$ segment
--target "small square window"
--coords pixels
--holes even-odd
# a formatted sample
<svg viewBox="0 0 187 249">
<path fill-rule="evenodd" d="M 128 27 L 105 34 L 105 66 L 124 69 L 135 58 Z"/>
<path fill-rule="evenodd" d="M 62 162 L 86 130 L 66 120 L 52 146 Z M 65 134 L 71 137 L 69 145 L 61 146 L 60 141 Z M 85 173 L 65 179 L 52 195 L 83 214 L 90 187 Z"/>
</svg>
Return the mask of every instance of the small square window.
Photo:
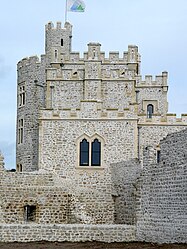
<svg viewBox="0 0 187 249">
<path fill-rule="evenodd" d="M 30 222 L 34 222 L 36 219 L 36 206 L 34 205 L 27 205 L 25 206 L 24 207 L 24 213 L 25 221 Z"/>
</svg>

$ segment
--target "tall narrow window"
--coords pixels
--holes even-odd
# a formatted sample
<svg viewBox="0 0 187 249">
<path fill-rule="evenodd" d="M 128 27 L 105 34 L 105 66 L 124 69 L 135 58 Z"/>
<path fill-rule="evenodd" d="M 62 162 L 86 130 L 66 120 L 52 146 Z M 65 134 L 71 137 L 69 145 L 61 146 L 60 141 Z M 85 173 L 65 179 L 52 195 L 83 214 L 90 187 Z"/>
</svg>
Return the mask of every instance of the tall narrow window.
<svg viewBox="0 0 187 249">
<path fill-rule="evenodd" d="M 23 119 L 19 119 L 18 122 L 18 144 L 22 144 L 23 142 L 23 134 L 24 124 L 24 120 Z"/>
<path fill-rule="evenodd" d="M 152 118 L 154 110 L 154 108 L 152 104 L 149 104 L 147 107 L 147 118 Z"/>
<path fill-rule="evenodd" d="M 61 39 L 61 46 L 63 46 L 63 39 Z"/>
<path fill-rule="evenodd" d="M 160 162 L 161 152 L 160 150 L 157 150 L 157 163 L 159 163 Z"/>
<path fill-rule="evenodd" d="M 55 56 L 55 61 L 58 57 L 58 51 L 56 49 L 54 54 Z"/>
<path fill-rule="evenodd" d="M 26 105 L 25 104 L 25 86 L 20 86 L 19 89 L 19 107 Z"/>
<path fill-rule="evenodd" d="M 100 166 L 101 164 L 101 144 L 98 139 L 96 139 L 92 142 L 91 155 L 91 166 Z"/>
<path fill-rule="evenodd" d="M 85 139 L 84 138 L 80 144 L 80 166 L 89 166 L 89 142 Z"/>
</svg>

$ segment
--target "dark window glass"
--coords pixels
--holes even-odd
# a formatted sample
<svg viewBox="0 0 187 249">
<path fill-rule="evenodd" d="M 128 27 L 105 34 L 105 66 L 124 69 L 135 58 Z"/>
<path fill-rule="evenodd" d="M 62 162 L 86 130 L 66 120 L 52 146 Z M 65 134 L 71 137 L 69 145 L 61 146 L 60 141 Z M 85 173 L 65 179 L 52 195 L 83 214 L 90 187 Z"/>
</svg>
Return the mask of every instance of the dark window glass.
<svg viewBox="0 0 187 249">
<path fill-rule="evenodd" d="M 153 112 L 154 112 L 154 108 L 152 104 L 149 104 L 147 107 L 147 118 L 152 118 Z"/>
<path fill-rule="evenodd" d="M 160 159 L 161 153 L 159 149 L 157 152 L 157 163 L 161 162 L 160 161 Z"/>
<path fill-rule="evenodd" d="M 33 206 L 27 205 L 25 207 L 24 205 L 25 220 L 26 221 L 35 221 L 36 219 L 36 206 L 31 205 Z"/>
<path fill-rule="evenodd" d="M 22 98 L 22 104 L 25 105 L 25 93 L 23 93 L 22 96 L 23 100 Z"/>
<path fill-rule="evenodd" d="M 92 141 L 92 146 L 91 150 L 92 148 L 91 161 L 91 166 L 100 166 L 101 162 L 101 143 L 97 140 L 99 139 L 95 139 L 93 143 Z"/>
<path fill-rule="evenodd" d="M 61 46 L 63 46 L 63 39 L 61 39 Z"/>
<path fill-rule="evenodd" d="M 89 164 L 89 142 L 85 139 L 84 138 L 80 144 L 80 165 L 83 166 L 88 166 Z"/>
</svg>

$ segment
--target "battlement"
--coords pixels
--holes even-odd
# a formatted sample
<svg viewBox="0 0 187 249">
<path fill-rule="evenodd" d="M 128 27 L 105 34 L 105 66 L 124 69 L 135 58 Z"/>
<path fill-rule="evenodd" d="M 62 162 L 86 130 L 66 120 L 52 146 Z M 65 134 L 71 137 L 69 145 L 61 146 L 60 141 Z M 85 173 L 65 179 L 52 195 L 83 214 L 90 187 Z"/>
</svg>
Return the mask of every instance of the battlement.
<svg viewBox="0 0 187 249">
<path fill-rule="evenodd" d="M 109 57 L 106 57 L 104 51 L 101 51 L 100 54 L 99 61 L 102 61 L 102 63 L 106 63 L 123 64 L 127 64 L 128 62 L 128 52 L 123 52 L 123 57 L 120 57 L 119 52 L 114 51 L 110 51 L 109 53 Z M 89 57 L 88 56 L 88 52 L 84 52 L 83 57 L 81 57 L 79 52 L 74 51 L 69 54 L 69 57 L 66 58 L 66 62 L 70 61 L 71 62 L 80 62 L 87 61 Z"/>
<path fill-rule="evenodd" d="M 107 58 L 104 51 L 100 51 L 99 54 L 99 56 L 91 57 L 89 51 L 85 51 L 83 54 L 83 57 L 81 57 L 80 53 L 75 51 L 72 52 L 68 55 L 70 56 L 63 57 L 63 61 L 67 63 L 70 62 L 83 63 L 81 62 L 88 61 L 100 61 L 104 64 L 126 64 L 136 64 L 140 63 L 140 56 L 138 53 L 137 59 L 133 61 L 131 61 L 127 58 L 129 58 L 129 53 L 128 51 L 124 51 L 122 57 L 120 57 L 120 53 L 116 51 L 111 51 L 110 50 L 109 55 Z"/>
<path fill-rule="evenodd" d="M 187 114 L 181 114 L 181 116 L 179 117 L 175 114 L 169 113 L 164 116 L 157 115 L 153 115 L 153 117 L 148 119 L 146 114 L 140 114 L 139 117 L 139 123 L 143 123 L 149 125 L 154 124 L 159 125 L 157 124 L 163 125 L 167 124 L 168 125 L 183 125 L 187 126 Z"/>
<path fill-rule="evenodd" d="M 49 21 L 51 22 L 47 22 L 49 23 L 45 25 L 45 30 L 47 31 L 51 30 L 55 30 L 56 29 L 57 30 L 66 29 L 71 31 L 72 29 L 72 25 L 68 22 L 67 21 L 64 25 L 64 28 L 62 28 L 62 23 L 60 21 L 56 23 L 56 27 L 53 23 L 54 22 Z"/>
<path fill-rule="evenodd" d="M 137 87 L 152 86 L 165 86 L 167 87 L 168 72 L 164 71 L 163 73 L 162 71 L 162 75 L 157 75 L 154 79 L 152 75 L 145 75 L 145 77 L 143 80 L 141 75 L 136 77 L 137 81 Z"/>
<path fill-rule="evenodd" d="M 133 113 L 135 107 L 133 105 L 128 108 L 121 110 L 117 108 L 110 108 L 103 110 L 101 109 L 101 105 L 99 102 L 95 101 L 82 101 L 81 103 L 81 107 L 80 109 L 70 108 L 65 108 L 56 110 L 54 109 L 41 109 L 40 112 L 40 118 L 38 118 L 42 120 L 45 119 L 57 120 L 66 119 L 95 119 L 102 120 L 109 119 L 122 120 L 126 119 L 129 120 L 137 120 L 137 115 Z"/>
<path fill-rule="evenodd" d="M 18 70 L 22 68 L 22 67 L 26 67 L 30 65 L 39 64 L 43 64 L 45 61 L 45 55 L 41 55 L 40 57 L 36 55 L 33 56 L 27 57 L 26 57 L 21 60 L 17 63 L 17 66 Z"/>
</svg>

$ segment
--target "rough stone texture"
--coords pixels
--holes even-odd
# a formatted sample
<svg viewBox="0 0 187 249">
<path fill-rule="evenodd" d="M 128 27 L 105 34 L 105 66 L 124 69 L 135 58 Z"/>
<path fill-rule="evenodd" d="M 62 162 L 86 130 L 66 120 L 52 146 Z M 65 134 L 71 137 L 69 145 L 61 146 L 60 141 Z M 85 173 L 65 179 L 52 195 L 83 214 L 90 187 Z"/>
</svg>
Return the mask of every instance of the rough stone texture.
<svg viewBox="0 0 187 249">
<path fill-rule="evenodd" d="M 143 241 L 148 241 L 160 243 L 183 243 L 187 242 L 187 187 L 187 130 L 185 130 L 180 132 L 168 135 L 166 139 L 162 140 L 160 144 L 161 148 L 161 161 L 157 164 L 151 164 L 154 160 L 154 151 L 151 147 L 147 147 L 145 151 L 144 166 L 140 179 L 141 186 L 140 193 L 140 204 L 138 212 L 137 233 L 137 239 Z"/>
<path fill-rule="evenodd" d="M 168 124 L 156 124 L 158 125 L 148 124 L 150 125 L 139 124 L 139 156 L 140 160 L 142 163 L 143 165 L 143 148 L 147 147 L 148 146 L 152 146 L 154 149 L 154 157 L 153 159 L 155 163 L 156 161 L 156 157 L 157 147 L 160 146 L 160 141 L 168 135 L 168 134 L 177 132 L 178 131 L 186 129 L 186 126 L 181 124 L 179 124 L 171 125 L 168 121 Z"/>
<path fill-rule="evenodd" d="M 172 169 L 176 171 L 181 178 L 170 180 L 169 170 L 162 171 L 159 165 L 155 166 L 157 150 L 162 146 L 161 140 L 169 134 L 184 130 L 187 126 L 187 115 L 182 115 L 180 119 L 173 114 L 168 114 L 167 93 L 168 89 L 167 80 L 168 75 L 166 71 L 154 78 L 149 75 L 142 78 L 140 70 L 141 61 L 137 46 L 129 44 L 128 49 L 121 58 L 118 52 L 109 52 L 109 58 L 105 58 L 105 53 L 101 51 L 101 43 L 89 43 L 87 51 L 81 59 L 79 53 L 71 51 L 72 25 L 66 22 L 63 29 L 59 21 L 55 28 L 52 22 L 46 25 L 45 53 L 40 59 L 34 56 L 21 60 L 18 64 L 18 92 L 16 157 L 17 171 L 23 172 L 6 172 L 3 167 L 3 159 L 0 155 L 0 220 L 3 232 L 2 241 L 15 240 L 27 241 L 33 234 L 32 240 L 68 240 L 73 241 L 77 238 L 81 241 L 88 240 L 115 241 L 134 240 L 134 226 L 120 226 L 112 224 L 125 224 L 135 225 L 138 218 L 138 238 L 142 239 L 151 240 L 150 232 L 152 228 L 145 216 L 145 207 L 150 210 L 152 216 L 158 215 L 165 226 L 172 224 L 172 217 L 166 221 L 164 215 L 168 215 L 161 197 L 168 199 L 166 187 L 173 189 L 178 186 L 178 180 L 186 176 L 180 168 L 182 164 L 176 163 Z M 80 166 L 80 144 L 83 139 L 87 140 L 91 148 L 92 142 L 96 139 L 101 143 L 101 165 L 91 166 L 91 149 L 89 153 L 89 165 Z M 33 222 L 24 218 L 27 205 L 35 207 L 35 218 Z M 179 224 L 175 217 L 177 228 L 181 228 L 181 237 L 176 237 L 177 242 L 184 242 L 183 223 Z M 157 181 L 148 180 L 147 176 L 156 168 L 158 174 Z M 151 156 L 147 159 L 143 158 L 143 148 L 152 148 Z M 168 179 L 163 188 L 157 189 L 161 186 L 159 174 Z M 148 118 L 147 111 L 148 105 L 153 105 L 153 116 Z M 153 200 L 152 194 L 160 194 L 157 198 L 158 202 L 150 203 L 146 198 Z M 182 182 L 176 192 L 179 196 L 183 195 Z M 167 148 L 162 156 L 167 164 L 168 153 Z M 178 196 L 173 196 L 173 205 L 178 204 Z M 164 235 L 162 242 L 169 242 L 169 236 Z M 176 136 L 176 143 L 179 149 L 180 137 Z M 184 211 L 181 206 L 180 215 L 184 218 Z M 143 167 L 141 181 L 137 181 Z M 20 132 L 23 136 L 23 141 L 19 142 Z M 20 96 L 25 92 L 25 102 Z M 157 241 L 158 232 L 152 240 Z M 20 119 L 23 123 L 20 131 Z M 62 235 L 63 231 L 67 231 L 67 235 Z M 68 225 L 77 223 L 82 225 Z M 181 151 L 180 158 L 184 157 Z"/>
<path fill-rule="evenodd" d="M 36 225 L 38 224 L 32 225 L 25 224 L 23 225 L 7 225 L 3 224 L 5 225 L 0 225 L 0 241 L 3 242 L 15 242 L 15 241 L 19 242 L 42 241 L 40 240 L 49 241 L 57 241 L 61 242 L 65 241 L 76 242 L 94 241 L 109 242 L 107 243 L 114 242 L 126 242 L 135 240 L 135 226 L 125 225 L 82 225 L 78 224 L 72 225 Z"/>
<path fill-rule="evenodd" d="M 73 223 L 96 224 L 101 224 L 105 223 L 109 224 L 113 223 L 113 209 L 110 185 L 105 181 L 106 186 L 104 190 L 102 184 L 98 185 L 93 183 L 98 182 L 97 175 L 95 174 L 88 175 L 80 173 L 79 178 L 75 180 L 53 174 L 39 172 L 31 173 L 17 173 L 5 172 L 1 174 L 0 188 L 1 212 L 1 219 L 6 223 L 16 223 L 20 224 L 25 222 L 24 206 L 28 205 L 32 205 L 36 206 L 36 214 L 35 223 L 53 224 L 54 223 L 62 224 Z"/>
<path fill-rule="evenodd" d="M 111 165 L 112 169 L 112 180 L 114 188 L 113 199 L 114 199 L 115 215 L 114 213 L 115 223 L 118 224 L 136 224 L 136 212 L 138 187 L 136 183 L 136 181 L 140 174 L 141 170 L 140 164 L 138 160 L 134 159 L 129 161 L 113 164 Z"/>
<path fill-rule="evenodd" d="M 4 158 L 2 154 L 1 155 L 1 150 L 0 153 L 0 171 L 4 170 Z"/>
<path fill-rule="evenodd" d="M 44 102 L 45 98 L 44 96 L 45 74 L 45 57 L 43 56 L 40 63 L 38 57 L 34 56 L 32 57 L 24 59 L 18 63 L 18 93 L 17 100 L 18 104 L 17 115 L 17 138 L 16 163 L 22 165 L 24 171 L 33 171 L 38 169 L 38 140 L 39 122 L 38 124 L 39 110 L 40 108 L 44 107 Z M 20 119 L 23 119 L 23 143 L 18 144 L 18 124 Z M 25 87 L 25 105 L 19 107 L 19 88 L 23 86 Z"/>
</svg>

